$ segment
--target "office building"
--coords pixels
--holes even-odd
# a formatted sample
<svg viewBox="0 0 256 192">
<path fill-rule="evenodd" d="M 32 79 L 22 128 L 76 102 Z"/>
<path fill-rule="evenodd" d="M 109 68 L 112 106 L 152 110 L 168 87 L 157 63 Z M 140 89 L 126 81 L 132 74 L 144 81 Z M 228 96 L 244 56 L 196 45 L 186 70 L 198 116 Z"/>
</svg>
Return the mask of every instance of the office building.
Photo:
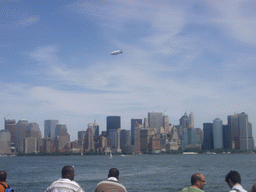
<svg viewBox="0 0 256 192">
<path fill-rule="evenodd" d="M 109 130 L 113 129 L 116 130 L 120 128 L 121 128 L 121 117 L 119 116 L 108 116 L 107 119 L 107 132 L 109 135 Z"/>
<path fill-rule="evenodd" d="M 15 120 L 5 119 L 4 118 L 5 122 L 5 130 L 8 130 L 10 132 L 11 136 L 11 145 L 15 145 L 14 146 L 16 145 L 17 133 L 17 125 Z"/>
<path fill-rule="evenodd" d="M 213 149 L 214 145 L 213 140 L 213 123 L 203 123 L 203 129 L 204 135 L 202 149 Z"/>
<path fill-rule="evenodd" d="M 223 128 L 222 120 L 218 118 L 215 118 L 217 119 L 213 120 L 213 135 L 214 149 L 218 149 L 223 148 L 223 133 L 222 126 Z"/>
<path fill-rule="evenodd" d="M 38 124 L 36 123 L 29 123 L 26 129 L 26 137 L 41 138 L 42 138 L 41 132 Z"/>
<path fill-rule="evenodd" d="M 158 133 L 160 132 L 160 127 L 163 127 L 163 114 L 160 112 L 150 112 L 148 113 L 148 117 L 149 127 L 152 128 L 156 128 Z"/>
<path fill-rule="evenodd" d="M 165 111 L 163 118 L 163 125 L 164 133 L 167 134 L 170 132 L 169 121 L 169 119 L 166 112 Z"/>
<path fill-rule="evenodd" d="M 51 137 L 49 138 L 54 139 L 55 135 L 55 133 L 56 125 L 58 124 L 58 120 L 45 120 L 44 123 L 44 138 Z"/>
<path fill-rule="evenodd" d="M 94 139 L 93 141 L 94 133 L 93 127 L 89 127 L 91 128 L 88 128 L 86 132 L 85 143 L 85 147 L 86 151 L 93 151 L 95 150 Z"/>
<path fill-rule="evenodd" d="M 228 125 L 223 125 L 223 129 L 222 127 L 223 131 L 223 148 L 227 148 L 231 149 L 232 148 L 231 133 L 230 126 Z"/>
<path fill-rule="evenodd" d="M 251 123 L 249 123 L 248 119 L 248 115 L 243 112 L 239 114 L 238 115 L 238 124 L 240 136 L 239 141 L 240 139 L 240 149 L 245 150 L 253 150 L 254 148 L 254 141 L 252 135 L 252 127 Z"/>
<path fill-rule="evenodd" d="M 11 140 L 11 135 L 9 131 L 7 130 L 1 130 L 0 133 L 0 155 L 7 154 L 11 154 L 11 144 L 10 146 Z"/>
<path fill-rule="evenodd" d="M 55 137 L 60 136 L 69 136 L 69 133 L 68 135 L 66 124 L 57 124 L 56 126 L 55 133 Z"/>
<path fill-rule="evenodd" d="M 229 115 L 228 118 L 228 125 L 231 132 L 231 138 L 232 148 L 240 149 L 239 133 L 238 122 L 238 115 L 236 114 L 232 115 Z"/>
<path fill-rule="evenodd" d="M 19 120 L 17 124 L 17 137 L 16 148 L 19 152 L 23 152 L 24 138 L 25 140 L 26 134 L 26 129 L 28 125 L 28 121 L 23 119 L 24 120 Z"/>
<path fill-rule="evenodd" d="M 122 129 L 120 132 L 120 146 L 121 150 L 123 148 L 131 145 L 131 137 L 130 130 L 128 130 Z"/>
<path fill-rule="evenodd" d="M 200 136 L 198 134 L 198 130 L 195 128 L 185 128 L 184 130 L 183 128 L 182 144 L 182 149 L 191 148 L 201 148 L 201 143 Z"/>
<path fill-rule="evenodd" d="M 131 145 L 134 145 L 135 139 L 135 130 L 136 126 L 137 126 L 139 125 L 137 124 L 142 125 L 142 119 L 131 119 Z"/>
<path fill-rule="evenodd" d="M 96 119 L 93 124 L 94 135 L 97 136 L 99 136 L 99 126 L 96 122 Z"/>
</svg>

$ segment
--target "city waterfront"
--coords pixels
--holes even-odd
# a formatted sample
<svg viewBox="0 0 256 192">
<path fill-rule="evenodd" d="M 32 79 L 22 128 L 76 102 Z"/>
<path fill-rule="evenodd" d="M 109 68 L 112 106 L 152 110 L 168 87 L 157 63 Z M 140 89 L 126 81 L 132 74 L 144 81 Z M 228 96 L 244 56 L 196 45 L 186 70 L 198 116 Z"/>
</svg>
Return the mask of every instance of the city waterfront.
<svg viewBox="0 0 256 192">
<path fill-rule="evenodd" d="M 23 157 L 1 157 L 1 170 L 7 171 L 8 175 L 7 181 L 16 191 L 21 192 L 44 191 L 50 184 L 61 176 L 61 170 L 64 165 L 73 165 L 75 168 L 75 179 L 82 187 L 87 192 L 92 192 L 99 181 L 106 179 L 109 169 L 116 166 L 120 171 L 120 180 L 130 192 L 147 191 L 151 192 L 156 191 L 181 191 L 182 188 L 190 185 L 190 177 L 195 172 L 199 172 L 205 175 L 207 184 L 205 190 L 208 192 L 222 192 L 230 190 L 224 180 L 226 174 L 231 170 L 236 170 L 241 174 L 243 187 L 249 191 L 252 185 L 256 182 L 255 178 L 256 164 L 256 154 L 217 154 L 215 155 L 142 155 L 134 156 L 130 155 L 124 156 L 115 156 L 111 159 L 107 156 L 45 156 Z"/>
</svg>

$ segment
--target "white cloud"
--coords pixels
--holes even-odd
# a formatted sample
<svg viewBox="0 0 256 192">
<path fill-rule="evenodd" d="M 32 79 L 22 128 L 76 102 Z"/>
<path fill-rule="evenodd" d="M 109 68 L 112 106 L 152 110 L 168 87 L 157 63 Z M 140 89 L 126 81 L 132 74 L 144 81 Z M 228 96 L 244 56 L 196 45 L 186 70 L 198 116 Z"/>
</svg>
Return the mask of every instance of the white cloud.
<svg viewBox="0 0 256 192">
<path fill-rule="evenodd" d="M 239 41 L 250 44 L 256 44 L 256 38 L 254 34 L 256 30 L 256 25 L 255 16 L 256 12 L 255 9 L 251 11 L 249 11 L 249 16 L 248 13 L 248 9 L 250 9 L 250 7 L 255 7 L 256 5 L 255 1 L 239 0 L 241 1 L 222 1 L 219 0 L 215 1 L 209 2 L 219 13 L 218 17 L 212 19 L 212 21 L 221 26 L 225 31 L 227 33 Z"/>
</svg>

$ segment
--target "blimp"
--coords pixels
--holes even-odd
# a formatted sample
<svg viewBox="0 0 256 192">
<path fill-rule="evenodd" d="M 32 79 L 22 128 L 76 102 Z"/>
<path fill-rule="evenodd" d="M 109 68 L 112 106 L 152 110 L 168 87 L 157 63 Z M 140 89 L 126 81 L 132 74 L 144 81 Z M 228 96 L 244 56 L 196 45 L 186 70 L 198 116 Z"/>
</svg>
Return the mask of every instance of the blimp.
<svg viewBox="0 0 256 192">
<path fill-rule="evenodd" d="M 111 55 L 117 55 L 124 52 L 121 50 L 123 49 L 119 50 L 118 50 L 111 52 Z"/>
</svg>

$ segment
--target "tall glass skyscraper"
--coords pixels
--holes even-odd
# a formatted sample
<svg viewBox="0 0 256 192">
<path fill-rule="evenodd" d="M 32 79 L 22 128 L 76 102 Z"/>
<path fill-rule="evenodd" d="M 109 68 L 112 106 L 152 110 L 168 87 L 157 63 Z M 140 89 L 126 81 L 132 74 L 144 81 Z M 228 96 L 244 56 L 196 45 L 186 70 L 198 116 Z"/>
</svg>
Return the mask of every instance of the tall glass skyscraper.
<svg viewBox="0 0 256 192">
<path fill-rule="evenodd" d="M 202 148 L 205 149 L 213 149 L 214 146 L 213 141 L 213 123 L 203 123 L 203 129 L 204 135 L 203 144 Z"/>
<path fill-rule="evenodd" d="M 116 130 L 120 128 L 121 128 L 121 117 L 119 116 L 107 116 L 107 132 L 108 134 L 110 129 L 114 129 Z"/>
<path fill-rule="evenodd" d="M 44 138 L 50 137 L 50 138 L 54 139 L 55 135 L 55 133 L 56 125 L 58 124 L 58 120 L 45 120 L 44 123 Z"/>
<path fill-rule="evenodd" d="M 223 128 L 222 120 L 218 118 L 217 117 L 214 121 L 213 119 L 213 135 L 214 145 L 214 149 L 223 148 L 223 135 L 222 126 Z"/>
</svg>

